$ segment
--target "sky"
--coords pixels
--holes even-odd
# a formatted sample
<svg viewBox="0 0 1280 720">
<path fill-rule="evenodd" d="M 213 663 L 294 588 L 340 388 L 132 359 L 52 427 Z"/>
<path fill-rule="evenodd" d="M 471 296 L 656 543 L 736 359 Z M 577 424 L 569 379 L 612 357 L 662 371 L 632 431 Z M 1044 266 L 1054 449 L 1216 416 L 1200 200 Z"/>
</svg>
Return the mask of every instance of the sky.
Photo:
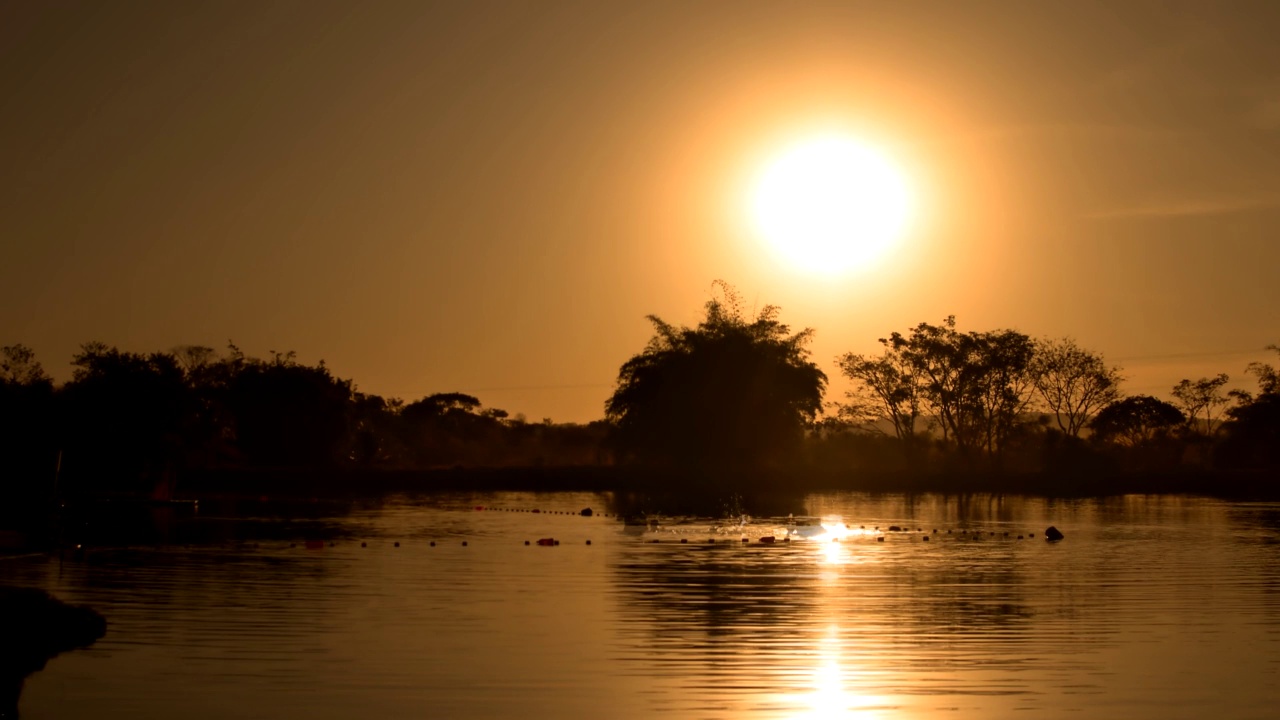
<svg viewBox="0 0 1280 720">
<path fill-rule="evenodd" d="M 291 350 L 374 393 L 412 401 L 430 393 L 460 391 L 529 419 L 579 423 L 600 418 L 619 369 L 652 335 L 647 315 L 693 325 L 719 278 L 735 286 L 751 306 L 777 305 L 792 328 L 814 327 L 811 358 L 831 376 L 830 400 L 841 399 L 836 356 L 877 351 L 880 337 L 955 314 L 960 330 L 1015 329 L 1036 337 L 1071 337 L 1122 368 L 1126 392 L 1164 396 L 1178 380 L 1227 372 L 1239 388 L 1253 385 L 1241 371 L 1280 338 L 1280 11 L 1278 3 L 445 2 L 0 2 L 0 344 L 25 343 L 59 381 L 80 344 L 96 340 L 137 352 L 233 342 L 251 356 Z M 890 156 L 908 179 L 915 209 L 905 234 L 875 263 L 834 276 L 782 263 L 745 220 L 752 179 L 789 144 L 834 131 Z"/>
</svg>

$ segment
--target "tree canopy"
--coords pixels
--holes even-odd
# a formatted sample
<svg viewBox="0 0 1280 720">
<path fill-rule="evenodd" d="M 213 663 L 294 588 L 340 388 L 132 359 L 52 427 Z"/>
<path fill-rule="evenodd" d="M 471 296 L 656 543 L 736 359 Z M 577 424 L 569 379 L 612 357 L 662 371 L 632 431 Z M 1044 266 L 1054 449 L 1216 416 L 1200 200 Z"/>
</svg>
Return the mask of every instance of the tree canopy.
<svg viewBox="0 0 1280 720">
<path fill-rule="evenodd" d="M 696 327 L 676 326 L 650 315 L 655 332 L 645 349 L 621 366 L 615 391 L 606 404 L 606 416 L 616 427 L 616 445 L 622 457 L 653 464 L 717 468 L 756 468 L 777 465 L 792 458 L 804 434 L 821 409 L 827 377 L 808 357 L 812 329 L 794 333 L 778 319 L 780 309 L 769 304 L 753 317 L 744 316 L 737 292 L 720 282 L 721 295 L 705 305 L 705 317 Z"/>
</svg>

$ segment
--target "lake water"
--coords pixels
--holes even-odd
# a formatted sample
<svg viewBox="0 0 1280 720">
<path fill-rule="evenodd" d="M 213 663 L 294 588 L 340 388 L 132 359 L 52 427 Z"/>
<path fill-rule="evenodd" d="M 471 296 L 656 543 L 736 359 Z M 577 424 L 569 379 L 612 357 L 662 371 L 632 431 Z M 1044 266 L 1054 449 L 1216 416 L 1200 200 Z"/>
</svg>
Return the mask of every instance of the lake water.
<svg viewBox="0 0 1280 720">
<path fill-rule="evenodd" d="M 0 559 L 0 582 L 41 587 L 70 602 L 91 604 L 109 619 L 108 634 L 90 648 L 63 654 L 28 680 L 20 705 L 24 718 L 531 718 L 998 718 L 1002 717 L 1275 718 L 1280 701 L 1280 504 L 1150 496 L 1074 501 L 988 497 L 813 495 L 802 500 L 804 511 L 829 527 L 797 527 L 788 543 L 786 518 L 756 520 L 741 527 L 694 518 L 668 518 L 658 527 L 626 527 L 608 513 L 608 498 L 593 494 L 502 494 L 391 497 L 354 505 L 315 505 L 300 519 L 282 520 L 270 506 L 230 515 L 206 508 L 192 518 L 161 517 L 128 546 L 90 550 L 83 558 L 38 556 Z M 1061 543 L 1043 540 L 1049 524 L 1066 533 Z"/>
</svg>

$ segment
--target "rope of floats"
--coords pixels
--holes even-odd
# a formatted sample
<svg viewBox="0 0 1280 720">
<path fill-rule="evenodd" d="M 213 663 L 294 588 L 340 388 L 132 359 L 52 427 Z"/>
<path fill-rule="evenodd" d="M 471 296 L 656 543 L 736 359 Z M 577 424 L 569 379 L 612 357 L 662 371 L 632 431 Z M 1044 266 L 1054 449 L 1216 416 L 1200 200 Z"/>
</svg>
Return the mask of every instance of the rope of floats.
<svg viewBox="0 0 1280 720">
<path fill-rule="evenodd" d="M 506 512 L 585 517 L 620 518 L 619 514 L 597 513 L 588 507 L 579 511 L 543 510 L 539 508 L 499 507 L 476 505 L 473 511 Z M 869 533 L 864 524 L 857 529 L 863 534 L 880 533 L 874 537 L 878 543 L 886 542 L 887 533 L 906 535 L 920 534 L 921 542 L 928 542 L 941 535 L 953 535 L 953 529 L 946 529 L 943 534 L 935 527 L 928 533 L 921 527 L 916 527 L 913 534 L 910 527 L 890 525 L 882 532 L 880 526 L 874 526 Z M 667 540 L 665 544 L 714 544 L 731 545 L 752 544 L 752 539 L 744 536 L 738 541 L 727 539 L 706 538 L 699 543 L 693 543 L 687 538 Z M 313 550 L 337 547 L 336 541 L 312 540 L 289 543 L 288 548 L 294 549 L 301 545 L 304 549 Z M 985 531 L 985 537 L 993 539 L 1033 539 L 1038 536 L 1033 532 L 1015 534 L 1008 532 Z M 766 535 L 756 538 L 755 545 L 789 544 L 793 539 L 789 536 Z M 984 540 L 984 531 L 962 529 L 954 534 L 955 539 Z M 535 541 L 523 540 L 524 546 L 560 546 L 561 541 L 552 537 L 544 537 Z M 1065 536 L 1051 525 L 1044 533 L 1045 539 L 1052 542 L 1060 540 Z M 83 554 L 88 550 L 80 544 L 68 549 L 74 554 Z M 243 543 L 244 547 L 260 549 L 261 543 Z M 662 544 L 664 540 L 654 538 L 647 540 L 648 544 Z M 840 543 L 843 538 L 836 536 L 826 542 Z M 392 548 L 401 548 L 401 541 L 392 541 Z M 427 547 L 437 547 L 438 541 L 430 540 Z M 460 547 L 469 547 L 469 540 L 461 540 Z M 370 541 L 360 541 L 360 548 L 367 548 Z M 788 517 L 785 524 L 794 524 L 795 518 Z M 769 518 L 782 524 L 783 518 Z M 584 544 L 590 546 L 593 542 L 588 538 Z"/>
</svg>

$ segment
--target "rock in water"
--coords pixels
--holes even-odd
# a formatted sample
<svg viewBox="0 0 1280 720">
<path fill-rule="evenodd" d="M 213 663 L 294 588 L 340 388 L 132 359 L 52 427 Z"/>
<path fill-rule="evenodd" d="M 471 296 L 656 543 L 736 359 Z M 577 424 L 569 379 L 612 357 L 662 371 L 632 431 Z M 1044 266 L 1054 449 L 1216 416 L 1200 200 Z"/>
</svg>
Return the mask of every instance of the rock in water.
<svg viewBox="0 0 1280 720">
<path fill-rule="evenodd" d="M 1064 539 L 1064 535 L 1054 526 L 1050 526 L 1045 532 L 1046 541 L 1059 541 Z"/>
<path fill-rule="evenodd" d="M 87 607 L 69 605 L 38 589 L 0 586 L 0 718 L 16 718 L 19 699 L 25 677 L 44 668 L 47 661 L 62 652 L 90 645 L 106 633 L 106 621 L 100 614 Z"/>
</svg>

